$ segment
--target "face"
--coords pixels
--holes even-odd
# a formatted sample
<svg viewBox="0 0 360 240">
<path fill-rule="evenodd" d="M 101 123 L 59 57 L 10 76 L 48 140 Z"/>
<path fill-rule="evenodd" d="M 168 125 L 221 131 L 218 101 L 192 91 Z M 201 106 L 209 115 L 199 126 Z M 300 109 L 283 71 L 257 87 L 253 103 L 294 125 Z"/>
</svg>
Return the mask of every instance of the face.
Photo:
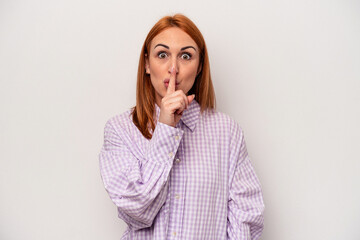
<svg viewBox="0 0 360 240">
<path fill-rule="evenodd" d="M 156 103 L 160 106 L 161 100 L 165 95 L 167 90 L 168 82 L 170 78 L 171 70 L 173 66 L 177 74 L 176 75 L 176 90 L 182 90 L 186 95 L 193 85 L 197 75 L 200 71 L 199 66 L 199 48 L 193 39 L 186 33 L 179 28 L 175 27 L 171 27 L 163 31 L 153 38 L 150 44 L 149 54 L 145 56 L 146 58 L 146 63 L 145 65 L 146 73 L 150 75 L 151 82 L 155 90 Z"/>
</svg>

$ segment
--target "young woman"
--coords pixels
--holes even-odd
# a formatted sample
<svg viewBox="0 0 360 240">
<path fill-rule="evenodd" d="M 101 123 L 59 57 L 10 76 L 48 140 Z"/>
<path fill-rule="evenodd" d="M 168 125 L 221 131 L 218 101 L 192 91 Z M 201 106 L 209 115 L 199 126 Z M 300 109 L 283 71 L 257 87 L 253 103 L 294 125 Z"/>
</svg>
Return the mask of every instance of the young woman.
<svg viewBox="0 0 360 240">
<path fill-rule="evenodd" d="M 129 110 L 108 120 L 104 132 L 104 143 L 99 156 L 101 176 L 106 190 L 118 209 L 118 216 L 129 225 L 121 239 L 143 239 L 184 239 L 189 240 L 200 239 L 213 240 L 230 239 L 258 239 L 263 229 L 263 215 L 264 207 L 260 183 L 251 164 L 246 148 L 242 129 L 231 117 L 215 110 L 215 96 L 210 74 L 209 61 L 205 42 L 201 33 L 191 20 L 179 14 L 162 18 L 153 27 L 148 34 L 141 52 L 138 70 L 136 106 Z"/>
</svg>

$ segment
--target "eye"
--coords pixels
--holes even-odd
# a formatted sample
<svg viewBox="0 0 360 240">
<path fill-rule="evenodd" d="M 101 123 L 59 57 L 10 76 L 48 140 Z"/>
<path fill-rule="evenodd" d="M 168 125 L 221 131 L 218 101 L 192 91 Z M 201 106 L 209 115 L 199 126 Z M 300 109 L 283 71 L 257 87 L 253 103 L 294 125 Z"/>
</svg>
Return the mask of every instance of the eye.
<svg viewBox="0 0 360 240">
<path fill-rule="evenodd" d="M 190 60 L 191 58 L 191 54 L 189 53 L 183 53 L 181 56 L 182 59 L 186 60 Z"/>
<path fill-rule="evenodd" d="M 167 58 L 167 54 L 164 52 L 160 52 L 159 54 L 158 52 L 158 57 L 161 59 L 165 58 L 166 56 Z"/>
</svg>

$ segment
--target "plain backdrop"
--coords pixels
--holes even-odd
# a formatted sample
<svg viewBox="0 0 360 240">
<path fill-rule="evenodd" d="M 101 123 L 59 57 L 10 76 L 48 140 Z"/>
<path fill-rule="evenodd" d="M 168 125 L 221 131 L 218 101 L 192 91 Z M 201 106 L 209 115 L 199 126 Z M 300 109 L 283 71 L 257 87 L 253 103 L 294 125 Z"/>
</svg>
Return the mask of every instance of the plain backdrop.
<svg viewBox="0 0 360 240">
<path fill-rule="evenodd" d="M 1 240 L 73 240 L 120 239 L 127 225 L 117 217 L 116 206 L 112 203 L 103 186 L 99 171 L 98 156 L 103 140 L 104 125 L 109 118 L 134 106 L 137 66 L 141 47 L 148 31 L 161 16 L 180 12 L 191 18 L 203 33 L 208 47 L 212 75 L 217 97 L 217 109 L 230 115 L 242 126 L 251 159 L 262 185 L 265 203 L 265 228 L 261 239 L 268 240 L 356 240 L 360 239 L 360 105 L 360 2 L 348 0 L 287 1 L 283 0 L 253 1 L 110 1 L 78 0 L 48 1 L 0 0 L 0 236 Z"/>
</svg>

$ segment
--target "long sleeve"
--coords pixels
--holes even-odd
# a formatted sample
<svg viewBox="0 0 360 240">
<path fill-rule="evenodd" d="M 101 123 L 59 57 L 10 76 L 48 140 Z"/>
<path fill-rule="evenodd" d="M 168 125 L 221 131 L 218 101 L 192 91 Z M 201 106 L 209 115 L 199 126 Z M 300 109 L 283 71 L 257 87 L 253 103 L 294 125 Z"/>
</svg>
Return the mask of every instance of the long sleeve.
<svg viewBox="0 0 360 240">
<path fill-rule="evenodd" d="M 260 182 L 259 181 L 251 164 L 247 151 L 242 130 L 237 124 L 233 124 L 231 145 L 230 158 L 234 163 L 232 172 L 233 172 L 230 184 L 228 204 L 228 222 L 227 229 L 228 239 L 233 240 L 254 240 L 259 239 L 263 229 L 264 217 L 263 219 L 264 206 Z"/>
<path fill-rule="evenodd" d="M 139 157 L 139 153 L 136 149 L 137 142 L 134 139 L 125 129 L 127 128 L 119 125 L 114 121 L 109 121 L 105 124 L 104 135 L 104 143 L 99 155 L 100 171 L 103 182 L 106 190 L 118 209 L 119 217 L 125 221 L 132 230 L 137 230 L 151 226 L 155 217 L 164 203 L 168 192 L 169 174 L 173 164 L 173 159 L 183 135 L 183 130 L 166 125 L 158 122 L 145 154 Z"/>
</svg>

